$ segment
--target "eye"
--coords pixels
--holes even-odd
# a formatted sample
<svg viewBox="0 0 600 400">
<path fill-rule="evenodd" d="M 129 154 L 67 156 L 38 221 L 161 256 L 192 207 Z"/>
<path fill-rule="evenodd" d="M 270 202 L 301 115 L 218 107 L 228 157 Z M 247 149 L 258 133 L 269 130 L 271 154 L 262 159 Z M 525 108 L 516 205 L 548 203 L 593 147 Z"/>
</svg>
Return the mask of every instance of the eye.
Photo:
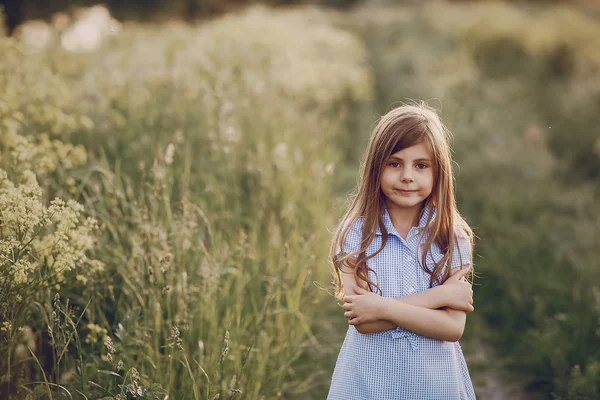
<svg viewBox="0 0 600 400">
<path fill-rule="evenodd" d="M 428 165 L 426 164 L 420 163 L 415 166 L 419 169 L 424 169 L 428 168 Z"/>
<path fill-rule="evenodd" d="M 394 168 L 396 168 L 400 166 L 400 163 L 395 161 L 391 162 L 388 164 Z"/>
</svg>

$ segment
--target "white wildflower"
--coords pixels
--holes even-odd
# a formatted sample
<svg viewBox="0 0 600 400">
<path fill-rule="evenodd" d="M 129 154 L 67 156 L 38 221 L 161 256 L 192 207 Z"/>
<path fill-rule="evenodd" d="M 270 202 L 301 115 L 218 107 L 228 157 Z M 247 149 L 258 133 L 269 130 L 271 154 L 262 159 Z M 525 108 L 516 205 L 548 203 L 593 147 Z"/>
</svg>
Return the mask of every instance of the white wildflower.
<svg viewBox="0 0 600 400">
<path fill-rule="evenodd" d="M 174 143 L 169 143 L 165 152 L 164 160 L 166 165 L 171 165 L 173 161 L 174 152 L 175 148 L 173 144 Z"/>
</svg>

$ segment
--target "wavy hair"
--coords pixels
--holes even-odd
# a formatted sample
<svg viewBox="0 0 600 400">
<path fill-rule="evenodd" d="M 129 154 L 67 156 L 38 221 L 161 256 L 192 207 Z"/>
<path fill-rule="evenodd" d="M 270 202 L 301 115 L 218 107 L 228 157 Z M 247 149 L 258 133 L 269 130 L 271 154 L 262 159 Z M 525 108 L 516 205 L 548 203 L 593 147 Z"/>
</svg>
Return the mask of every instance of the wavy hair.
<svg viewBox="0 0 600 400">
<path fill-rule="evenodd" d="M 335 294 L 339 297 L 342 291 L 342 283 L 341 270 L 352 270 L 358 284 L 365 283 L 372 292 L 374 287 L 381 294 L 379 285 L 369 279 L 368 271 L 375 273 L 367 264 L 367 260 L 376 256 L 385 247 L 389 235 L 385 227 L 382 214 L 386 199 L 381 189 L 381 178 L 383 170 L 390 156 L 401 150 L 424 142 L 429 146 L 433 159 L 433 187 L 430 196 L 423 201 L 420 218 L 425 211 L 425 207 L 429 207 L 429 220 L 421 238 L 425 238 L 420 264 L 424 271 L 431 276 L 430 287 L 444 282 L 450 275 L 450 268 L 446 268 L 451 262 L 459 237 L 473 246 L 473 235 L 472 230 L 457 210 L 454 193 L 452 161 L 450 144 L 451 134 L 441 121 L 435 110 L 422 101 L 414 104 L 400 106 L 393 109 L 380 118 L 371 135 L 360 169 L 360 181 L 350 205 L 337 228 L 331 244 L 329 257 L 334 271 Z M 363 217 L 361 246 L 356 252 L 346 253 L 344 247 L 350 232 L 361 217 Z M 427 268 L 426 260 L 434 240 L 443 254 L 431 271 Z M 382 244 L 378 250 L 367 256 L 366 251 L 374 239 L 378 226 L 382 234 Z M 467 262 L 472 266 L 472 251 Z M 434 219 L 432 213 L 434 206 L 436 211 Z M 472 268 L 469 276 L 473 276 Z"/>
</svg>

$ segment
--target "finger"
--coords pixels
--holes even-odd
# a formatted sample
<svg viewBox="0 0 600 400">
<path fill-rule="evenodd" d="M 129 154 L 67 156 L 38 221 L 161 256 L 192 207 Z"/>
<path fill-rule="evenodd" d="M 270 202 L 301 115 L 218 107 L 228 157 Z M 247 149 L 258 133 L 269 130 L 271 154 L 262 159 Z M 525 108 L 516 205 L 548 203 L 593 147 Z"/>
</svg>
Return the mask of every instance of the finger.
<svg viewBox="0 0 600 400">
<path fill-rule="evenodd" d="M 471 305 L 469 305 L 468 309 L 465 311 L 469 313 L 469 312 L 473 312 L 474 311 L 474 307 Z"/>
<path fill-rule="evenodd" d="M 355 317 L 355 315 L 353 311 L 348 311 L 344 313 L 344 317 L 350 319 Z"/>
<path fill-rule="evenodd" d="M 347 311 L 351 310 L 352 306 L 351 303 L 344 303 L 342 307 L 343 307 L 343 309 Z"/>
<path fill-rule="evenodd" d="M 459 268 L 455 268 L 450 272 L 452 273 L 451 277 L 457 280 L 461 280 L 468 272 L 468 267 L 461 267 Z"/>
<path fill-rule="evenodd" d="M 354 296 L 352 295 L 345 295 L 344 300 L 345 303 L 350 303 L 354 300 Z"/>
<path fill-rule="evenodd" d="M 349 319 L 349 321 L 348 321 L 350 325 L 358 325 L 359 323 L 358 318 L 352 318 L 354 319 Z"/>
</svg>

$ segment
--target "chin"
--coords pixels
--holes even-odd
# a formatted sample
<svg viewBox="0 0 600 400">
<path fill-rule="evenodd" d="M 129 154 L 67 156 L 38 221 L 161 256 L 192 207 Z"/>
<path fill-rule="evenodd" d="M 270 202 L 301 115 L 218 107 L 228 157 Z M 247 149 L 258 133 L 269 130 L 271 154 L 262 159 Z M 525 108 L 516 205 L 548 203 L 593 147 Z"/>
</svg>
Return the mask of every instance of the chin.
<svg viewBox="0 0 600 400">
<path fill-rule="evenodd" d="M 419 200 L 403 201 L 392 201 L 392 202 L 396 207 L 403 208 L 412 208 L 422 204 L 422 202 L 425 200 L 423 199 Z"/>
</svg>

